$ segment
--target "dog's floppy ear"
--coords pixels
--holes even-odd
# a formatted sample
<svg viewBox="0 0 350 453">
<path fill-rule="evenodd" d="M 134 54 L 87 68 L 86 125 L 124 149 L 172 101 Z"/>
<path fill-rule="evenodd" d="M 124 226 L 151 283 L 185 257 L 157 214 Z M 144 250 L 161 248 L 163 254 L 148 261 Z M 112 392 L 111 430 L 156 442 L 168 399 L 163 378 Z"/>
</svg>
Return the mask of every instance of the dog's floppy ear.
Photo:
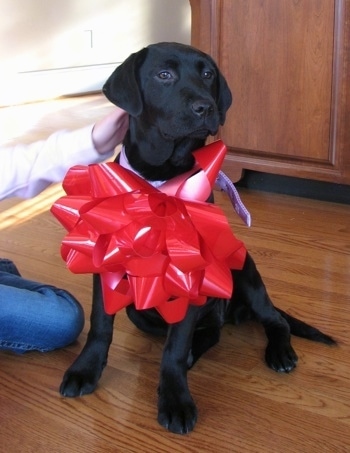
<svg viewBox="0 0 350 453">
<path fill-rule="evenodd" d="M 141 114 L 143 107 L 143 102 L 140 89 L 138 75 L 140 66 L 144 61 L 148 52 L 148 48 L 144 48 L 139 51 L 130 55 L 121 65 L 119 65 L 107 80 L 102 89 L 106 97 L 113 103 L 129 113 L 132 116 L 137 116 Z"/>
<path fill-rule="evenodd" d="M 217 69 L 218 73 L 217 90 L 217 104 L 219 113 L 220 123 L 222 125 L 224 124 L 227 110 L 228 110 L 232 103 L 232 96 L 231 91 L 224 77 L 221 73 L 219 69 Z"/>
</svg>

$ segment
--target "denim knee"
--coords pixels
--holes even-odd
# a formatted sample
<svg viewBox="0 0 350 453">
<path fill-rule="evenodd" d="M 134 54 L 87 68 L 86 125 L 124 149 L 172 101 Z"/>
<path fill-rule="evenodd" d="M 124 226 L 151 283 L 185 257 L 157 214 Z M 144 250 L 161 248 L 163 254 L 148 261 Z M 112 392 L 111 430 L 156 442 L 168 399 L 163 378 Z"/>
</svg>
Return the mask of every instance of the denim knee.
<svg viewBox="0 0 350 453">
<path fill-rule="evenodd" d="M 49 285 L 40 285 L 40 291 L 34 291 L 5 284 L 0 284 L 0 349 L 11 350 L 18 353 L 34 350 L 44 352 L 67 346 L 77 339 L 84 326 L 84 312 L 76 298 L 66 291 Z"/>
<path fill-rule="evenodd" d="M 62 310 L 62 317 L 60 325 L 61 330 L 61 334 L 60 338 L 57 334 L 57 341 L 56 345 L 53 344 L 51 349 L 55 349 L 67 346 L 75 341 L 78 337 L 82 331 L 84 326 L 85 321 L 84 312 L 82 307 L 78 300 L 68 292 L 63 290 L 59 290 L 58 296 L 62 301 L 62 306 L 65 305 L 66 306 L 65 310 Z M 60 327 L 57 325 L 56 330 Z"/>
</svg>

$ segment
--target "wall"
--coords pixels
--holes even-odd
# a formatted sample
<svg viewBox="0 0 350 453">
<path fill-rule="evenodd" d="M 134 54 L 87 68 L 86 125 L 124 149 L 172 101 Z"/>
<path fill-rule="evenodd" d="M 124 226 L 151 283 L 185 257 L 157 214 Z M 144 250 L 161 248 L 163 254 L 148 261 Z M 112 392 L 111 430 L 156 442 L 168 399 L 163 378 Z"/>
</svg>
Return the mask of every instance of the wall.
<svg viewBox="0 0 350 453">
<path fill-rule="evenodd" d="M 190 43 L 190 6 L 188 0 L 49 0 L 2 0 L 2 16 L 0 30 L 0 50 L 2 81 L 0 92 L 0 105 L 5 105 L 68 94 L 99 90 L 105 80 L 115 67 L 131 53 L 148 44 L 160 41 L 176 41 Z"/>
</svg>

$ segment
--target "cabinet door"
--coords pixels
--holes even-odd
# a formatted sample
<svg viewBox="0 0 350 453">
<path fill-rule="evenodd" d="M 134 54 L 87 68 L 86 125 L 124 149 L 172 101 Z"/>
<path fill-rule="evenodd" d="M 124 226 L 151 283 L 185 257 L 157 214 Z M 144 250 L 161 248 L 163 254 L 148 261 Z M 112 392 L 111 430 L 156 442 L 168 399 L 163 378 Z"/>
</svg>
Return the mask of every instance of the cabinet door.
<svg viewBox="0 0 350 453">
<path fill-rule="evenodd" d="M 233 93 L 234 103 L 228 114 L 227 121 L 220 133 L 220 138 L 228 145 L 231 152 L 226 163 L 262 171 L 334 181 L 350 182 L 349 161 L 349 135 L 345 123 L 349 110 L 349 78 L 345 75 L 346 63 L 349 57 L 348 39 L 349 29 L 346 33 L 346 17 L 349 13 L 349 0 L 229 0 L 192 2 L 193 25 L 192 42 L 213 55 L 226 77 Z M 210 39 L 204 35 L 204 26 L 210 31 Z"/>
</svg>

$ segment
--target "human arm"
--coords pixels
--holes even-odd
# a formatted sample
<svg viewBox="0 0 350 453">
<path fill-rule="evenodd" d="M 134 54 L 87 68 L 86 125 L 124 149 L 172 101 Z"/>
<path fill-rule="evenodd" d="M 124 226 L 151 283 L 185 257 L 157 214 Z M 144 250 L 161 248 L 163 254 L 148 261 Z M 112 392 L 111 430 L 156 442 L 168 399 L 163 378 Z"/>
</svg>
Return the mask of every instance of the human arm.
<svg viewBox="0 0 350 453">
<path fill-rule="evenodd" d="M 52 183 L 61 181 L 70 167 L 78 164 L 85 165 L 102 161 L 112 156 L 115 148 L 122 141 L 128 126 L 128 116 L 124 111 L 115 107 L 111 113 L 93 125 L 72 131 L 58 131 L 51 135 L 45 140 L 26 145 L 17 145 L 0 149 L 0 199 L 16 196 L 23 198 L 34 197 Z"/>
</svg>

